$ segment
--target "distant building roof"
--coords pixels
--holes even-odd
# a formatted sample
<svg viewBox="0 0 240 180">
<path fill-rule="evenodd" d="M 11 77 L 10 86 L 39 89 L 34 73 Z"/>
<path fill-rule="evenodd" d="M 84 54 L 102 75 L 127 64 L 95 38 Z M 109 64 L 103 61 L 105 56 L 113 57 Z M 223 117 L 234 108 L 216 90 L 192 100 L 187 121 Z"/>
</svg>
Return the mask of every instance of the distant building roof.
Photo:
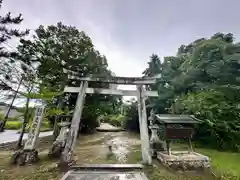
<svg viewBox="0 0 240 180">
<path fill-rule="evenodd" d="M 184 115 L 162 114 L 156 114 L 156 117 L 158 121 L 166 124 L 193 124 L 200 123 L 201 121 L 193 116 L 191 115 Z"/>
</svg>

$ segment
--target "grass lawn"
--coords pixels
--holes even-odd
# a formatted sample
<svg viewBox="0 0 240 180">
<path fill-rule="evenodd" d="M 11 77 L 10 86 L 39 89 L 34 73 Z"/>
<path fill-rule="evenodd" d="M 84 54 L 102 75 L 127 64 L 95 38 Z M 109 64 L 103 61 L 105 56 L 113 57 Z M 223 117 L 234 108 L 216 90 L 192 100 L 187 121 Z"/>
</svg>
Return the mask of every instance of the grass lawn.
<svg viewBox="0 0 240 180">
<path fill-rule="evenodd" d="M 209 149 L 205 149 L 201 148 L 203 149 L 196 149 L 196 151 L 201 153 L 210 157 L 212 161 L 212 170 L 213 174 L 210 172 L 202 172 L 194 173 L 190 172 L 186 173 L 173 171 L 163 166 L 156 160 L 154 163 L 157 166 L 150 167 L 145 169 L 145 172 L 150 180 L 205 180 L 214 180 L 218 179 L 227 180 L 240 180 L 240 154 L 238 153 L 226 152 L 220 152 L 216 150 Z M 128 162 L 131 163 L 141 162 L 141 152 L 138 147 L 129 155 L 129 159 Z"/>
<path fill-rule="evenodd" d="M 217 173 L 221 173 L 228 174 L 239 177 L 240 179 L 240 153 L 226 152 L 220 152 L 216 150 L 210 149 L 205 149 L 201 148 L 196 151 L 199 152 L 210 157 L 212 161 L 212 166 L 213 170 Z"/>
<path fill-rule="evenodd" d="M 208 172 L 207 173 L 199 172 L 189 173 L 179 172 L 173 171 L 167 168 L 162 166 L 158 161 L 154 161 L 154 166 L 145 168 L 144 171 L 150 180 L 215 180 L 219 179 L 228 180 L 226 179 L 234 180 L 240 179 L 240 154 L 228 152 L 220 152 L 215 150 L 199 148 L 195 150 L 208 156 L 212 159 L 212 168 L 214 173 L 217 177 Z M 46 144 L 47 145 L 43 145 L 40 150 L 40 162 L 33 165 L 28 165 L 23 167 L 9 166 L 9 160 L 12 152 L 6 151 L 0 151 L 0 180 L 58 180 L 64 175 L 56 166 L 57 160 L 49 160 L 47 156 L 48 150 L 51 144 L 48 140 Z M 78 141 L 75 150 L 77 157 L 77 164 L 99 163 L 117 163 L 117 162 L 114 156 L 108 156 L 102 143 L 105 140 L 97 135 L 93 135 L 95 136 L 89 141 L 85 141 L 86 136 L 82 136 L 80 141 Z M 128 154 L 126 163 L 141 163 L 141 155 L 140 146 L 133 146 L 132 151 Z"/>
</svg>

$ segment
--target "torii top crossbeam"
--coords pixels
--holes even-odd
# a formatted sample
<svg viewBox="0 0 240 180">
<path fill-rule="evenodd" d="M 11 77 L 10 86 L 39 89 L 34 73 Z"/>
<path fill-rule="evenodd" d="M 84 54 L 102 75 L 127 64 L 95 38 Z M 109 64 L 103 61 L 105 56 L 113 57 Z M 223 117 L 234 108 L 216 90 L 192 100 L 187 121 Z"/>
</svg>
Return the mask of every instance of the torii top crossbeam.
<svg viewBox="0 0 240 180">
<path fill-rule="evenodd" d="M 82 77 L 70 76 L 69 79 L 73 79 L 83 81 L 96 82 L 100 82 L 112 84 L 122 84 L 139 85 L 144 85 L 155 84 L 157 78 L 153 77 L 117 77 L 115 76 L 107 78 L 105 77 Z"/>
</svg>

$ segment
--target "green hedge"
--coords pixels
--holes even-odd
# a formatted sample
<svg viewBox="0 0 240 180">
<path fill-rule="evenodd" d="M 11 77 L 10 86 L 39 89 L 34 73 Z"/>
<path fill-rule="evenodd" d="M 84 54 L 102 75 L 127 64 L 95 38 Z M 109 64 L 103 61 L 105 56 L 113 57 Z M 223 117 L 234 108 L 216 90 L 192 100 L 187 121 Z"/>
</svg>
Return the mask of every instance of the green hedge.
<svg viewBox="0 0 240 180">
<path fill-rule="evenodd" d="M 196 128 L 196 132 L 195 139 L 201 142 L 205 147 L 208 146 L 222 150 L 229 150 L 240 151 L 240 126 L 239 101 L 236 97 L 233 102 L 232 95 L 233 97 L 237 96 L 234 93 L 230 94 L 218 90 L 211 90 L 207 91 L 203 91 L 194 93 L 190 93 L 186 95 L 179 98 L 176 104 L 179 110 L 183 113 L 188 114 L 192 114 L 202 120 L 202 123 Z"/>
<path fill-rule="evenodd" d="M 22 126 L 22 122 L 20 121 L 7 121 L 6 124 L 5 128 L 9 130 L 20 130 Z M 43 121 L 42 125 L 41 126 L 41 132 L 48 131 L 52 130 L 52 128 L 49 122 L 47 121 Z M 26 131 L 29 131 L 30 127 L 29 124 L 26 129 Z"/>
<path fill-rule="evenodd" d="M 7 121 L 5 127 L 5 129 L 14 130 L 19 130 L 21 128 L 22 124 L 22 122 L 20 121 Z"/>
</svg>

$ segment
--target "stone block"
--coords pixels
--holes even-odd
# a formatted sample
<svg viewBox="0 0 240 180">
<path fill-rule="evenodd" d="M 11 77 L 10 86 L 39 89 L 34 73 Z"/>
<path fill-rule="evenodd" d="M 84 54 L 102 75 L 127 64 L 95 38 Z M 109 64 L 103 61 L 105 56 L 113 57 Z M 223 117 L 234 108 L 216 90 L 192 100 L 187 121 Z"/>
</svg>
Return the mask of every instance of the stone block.
<svg viewBox="0 0 240 180">
<path fill-rule="evenodd" d="M 176 170 L 180 169 L 185 170 L 192 170 L 209 168 L 210 166 L 210 160 L 208 157 L 201 154 L 195 152 L 181 151 L 172 151 L 170 156 L 169 154 L 168 156 L 167 152 L 157 152 L 157 157 L 160 162 L 165 165 L 171 168 Z"/>
<path fill-rule="evenodd" d="M 26 164 L 31 164 L 35 163 L 39 160 L 38 151 L 36 150 L 22 150 L 15 152 L 12 156 L 10 162 L 12 164 L 22 166 Z"/>
</svg>

